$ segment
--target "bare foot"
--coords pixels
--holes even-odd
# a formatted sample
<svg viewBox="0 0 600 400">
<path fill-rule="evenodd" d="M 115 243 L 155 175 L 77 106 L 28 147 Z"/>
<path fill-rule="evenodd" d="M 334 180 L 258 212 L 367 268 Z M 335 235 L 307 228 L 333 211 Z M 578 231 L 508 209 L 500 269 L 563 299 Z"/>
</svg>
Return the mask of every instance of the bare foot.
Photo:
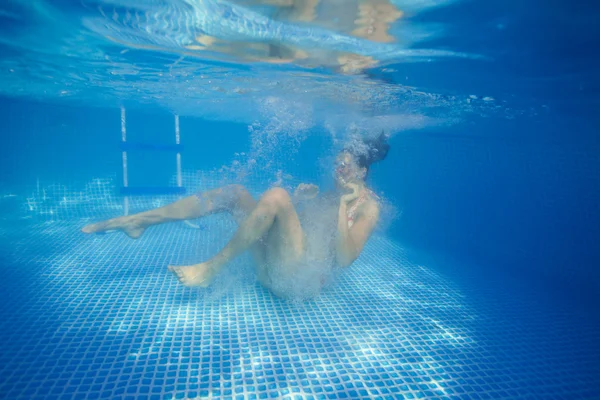
<svg viewBox="0 0 600 400">
<path fill-rule="evenodd" d="M 146 229 L 141 224 L 131 217 L 120 217 L 101 222 L 87 225 L 80 230 L 87 234 L 105 232 L 111 230 L 119 230 L 123 232 L 131 238 L 134 239 L 140 238 Z"/>
<path fill-rule="evenodd" d="M 199 286 L 204 287 L 208 287 L 214 278 L 218 270 L 212 266 L 207 262 L 189 266 L 169 266 L 168 269 L 175 274 L 179 281 L 184 285 L 190 287 Z"/>
<path fill-rule="evenodd" d="M 340 65 L 339 68 L 342 73 L 346 73 L 350 74 L 361 73 L 365 69 L 369 68 L 373 66 L 377 63 L 373 58 L 359 55 L 351 54 L 339 56 L 338 61 Z"/>
</svg>

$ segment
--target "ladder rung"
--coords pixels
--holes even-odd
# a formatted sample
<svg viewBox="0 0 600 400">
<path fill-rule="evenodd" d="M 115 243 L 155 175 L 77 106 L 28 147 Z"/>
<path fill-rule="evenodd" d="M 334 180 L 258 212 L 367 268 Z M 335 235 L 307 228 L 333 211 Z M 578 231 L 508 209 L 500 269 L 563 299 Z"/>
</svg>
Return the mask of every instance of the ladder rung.
<svg viewBox="0 0 600 400">
<path fill-rule="evenodd" d="M 158 195 L 181 194 L 186 194 L 186 187 L 121 187 L 119 192 L 123 195 L 131 196 L 142 195 Z"/>
<path fill-rule="evenodd" d="M 123 151 L 140 150 L 160 151 L 181 152 L 184 150 L 184 146 L 180 144 L 155 144 L 145 143 L 125 142 L 121 142 L 121 148 Z"/>
</svg>

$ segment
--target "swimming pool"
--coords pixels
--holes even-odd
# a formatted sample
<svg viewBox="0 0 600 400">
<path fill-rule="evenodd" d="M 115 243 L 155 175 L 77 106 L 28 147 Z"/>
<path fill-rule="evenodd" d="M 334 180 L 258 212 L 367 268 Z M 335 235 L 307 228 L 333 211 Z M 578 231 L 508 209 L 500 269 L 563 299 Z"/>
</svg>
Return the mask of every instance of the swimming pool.
<svg viewBox="0 0 600 400">
<path fill-rule="evenodd" d="M 72 221 L 3 223 L 2 241 L 13 246 L 3 249 L 5 272 L 2 308 L 2 389 L 4 398 L 136 398 L 305 398 L 594 398 L 597 375 L 597 325 L 586 316 L 511 277 L 458 266 L 450 267 L 403 248 L 398 242 L 377 234 L 354 267 L 314 302 L 294 303 L 278 299 L 255 282 L 249 258 L 238 259 L 209 290 L 183 289 L 164 268 L 167 264 L 207 258 L 235 227 L 228 218 L 213 217 L 200 231 L 181 224 L 158 227 L 139 241 L 126 243 L 118 233 L 91 239 L 80 234 L 81 220 Z"/>
<path fill-rule="evenodd" d="M 15 399 L 522 399 L 594 399 L 600 397 L 600 319 L 597 314 L 600 258 L 596 243 L 600 233 L 600 147 L 594 110 L 597 98 L 594 9 L 583 7 L 561 14 L 556 5 L 427 1 L 163 1 L 87 0 L 79 2 L 8 2 L 1 7 L 0 110 L 4 123 L 0 163 L 0 359 L 0 398 Z M 238 227 L 229 214 L 219 214 L 152 227 L 136 241 L 121 233 L 85 235 L 79 230 L 88 223 L 156 208 L 230 183 L 243 184 L 255 198 L 275 186 L 291 191 L 303 181 L 331 190 L 335 155 L 349 139 L 389 132 L 390 154 L 371 169 L 367 182 L 380 199 L 380 223 L 356 261 L 316 298 L 301 302 L 280 299 L 257 282 L 254 261 L 247 253 L 229 264 L 207 289 L 183 287 L 165 267 L 207 261 L 228 242 Z"/>
</svg>

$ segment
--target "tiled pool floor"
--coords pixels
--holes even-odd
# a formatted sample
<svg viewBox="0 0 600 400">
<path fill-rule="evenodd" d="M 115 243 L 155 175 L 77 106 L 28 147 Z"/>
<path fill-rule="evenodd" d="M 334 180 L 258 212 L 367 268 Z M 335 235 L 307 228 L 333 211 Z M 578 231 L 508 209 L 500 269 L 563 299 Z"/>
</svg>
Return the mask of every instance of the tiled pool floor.
<svg viewBox="0 0 600 400">
<path fill-rule="evenodd" d="M 166 269 L 166 265 L 203 261 L 225 242 L 233 227 L 227 219 L 211 218 L 200 231 L 178 223 L 150 229 L 142 239 L 133 242 L 120 233 L 87 237 L 77 230 L 88 221 L 0 224 L 0 292 L 0 399 L 162 399 L 182 398 L 242 399 L 388 399 L 437 398 L 478 399 L 491 398 L 600 399 L 600 326 L 597 321 L 566 307 L 556 307 L 514 284 L 485 280 L 468 269 L 437 272 L 433 266 L 416 264 L 400 244 L 380 235 L 373 238 L 358 261 L 332 287 L 312 302 L 295 303 L 275 298 L 255 282 L 249 257 L 234 262 L 209 290 L 184 288 Z"/>
</svg>

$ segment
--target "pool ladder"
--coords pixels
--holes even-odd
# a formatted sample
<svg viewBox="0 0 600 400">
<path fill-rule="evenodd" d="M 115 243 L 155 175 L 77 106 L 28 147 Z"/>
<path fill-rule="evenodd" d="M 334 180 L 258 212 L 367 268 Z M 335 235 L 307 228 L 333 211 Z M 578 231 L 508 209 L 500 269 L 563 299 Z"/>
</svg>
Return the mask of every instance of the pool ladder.
<svg viewBox="0 0 600 400">
<path fill-rule="evenodd" d="M 129 200 L 130 196 L 145 195 L 182 195 L 186 193 L 186 189 L 182 185 L 181 156 L 183 149 L 180 138 L 179 115 L 174 115 L 175 129 L 175 145 L 165 145 L 145 143 L 133 143 L 127 141 L 126 112 L 125 108 L 121 106 L 121 143 L 122 157 L 123 185 L 120 190 L 121 195 L 124 195 L 124 215 L 129 215 Z M 127 156 L 129 151 L 159 151 L 174 152 L 176 155 L 177 169 L 176 186 L 154 187 L 135 187 L 129 186 L 128 167 L 128 158 Z"/>
</svg>

